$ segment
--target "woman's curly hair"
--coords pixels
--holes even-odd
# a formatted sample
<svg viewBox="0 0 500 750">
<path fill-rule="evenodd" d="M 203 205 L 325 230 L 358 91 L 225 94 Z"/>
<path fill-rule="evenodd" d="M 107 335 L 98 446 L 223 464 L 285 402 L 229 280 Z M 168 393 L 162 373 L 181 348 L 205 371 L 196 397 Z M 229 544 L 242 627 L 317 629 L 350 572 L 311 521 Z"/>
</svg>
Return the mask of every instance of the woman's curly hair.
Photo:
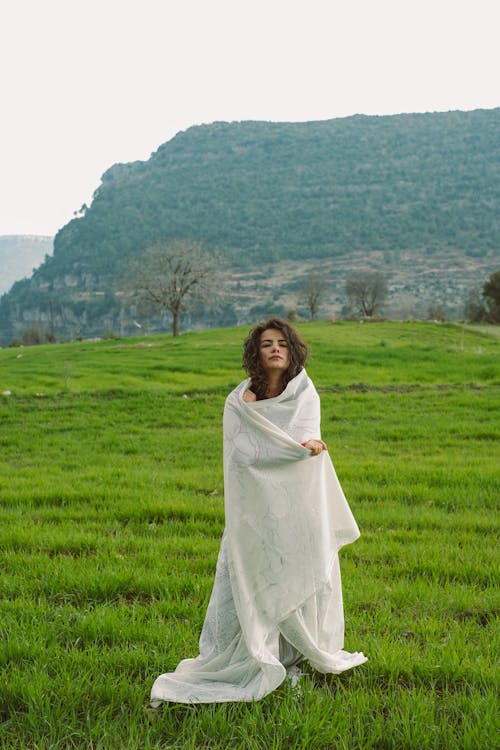
<svg viewBox="0 0 500 750">
<path fill-rule="evenodd" d="M 293 327 L 286 321 L 280 318 L 272 318 L 264 322 L 255 325 L 244 342 L 243 359 L 242 364 L 251 379 L 250 389 L 255 393 L 258 400 L 265 399 L 268 386 L 267 376 L 260 359 L 260 341 L 262 333 L 268 329 L 276 329 L 280 331 L 287 343 L 288 347 L 290 362 L 288 369 L 282 374 L 282 389 L 286 388 L 286 386 L 305 366 L 308 352 L 307 347 Z"/>
</svg>

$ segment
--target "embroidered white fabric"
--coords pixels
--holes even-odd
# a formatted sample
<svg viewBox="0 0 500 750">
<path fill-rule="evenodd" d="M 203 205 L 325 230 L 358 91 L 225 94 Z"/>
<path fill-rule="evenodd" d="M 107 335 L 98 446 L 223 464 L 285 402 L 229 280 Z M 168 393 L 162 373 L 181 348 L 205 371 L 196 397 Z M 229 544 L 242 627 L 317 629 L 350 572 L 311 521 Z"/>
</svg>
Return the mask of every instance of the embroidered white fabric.
<svg viewBox="0 0 500 750">
<path fill-rule="evenodd" d="M 276 398 L 246 403 L 242 398 L 251 381 L 244 380 L 227 398 L 224 413 L 224 476 L 226 524 L 218 559 L 214 584 L 200 639 L 200 655 L 194 659 L 184 659 L 174 672 L 160 675 L 154 683 L 151 694 L 152 706 L 164 701 L 196 703 L 258 700 L 283 683 L 289 669 L 305 658 L 317 670 L 324 673 L 339 673 L 365 662 L 367 658 L 360 652 L 349 653 L 343 650 L 344 620 L 338 550 L 358 537 L 359 532 L 327 452 L 314 456 L 299 443 L 320 437 L 320 405 L 318 393 L 303 369 Z"/>
</svg>

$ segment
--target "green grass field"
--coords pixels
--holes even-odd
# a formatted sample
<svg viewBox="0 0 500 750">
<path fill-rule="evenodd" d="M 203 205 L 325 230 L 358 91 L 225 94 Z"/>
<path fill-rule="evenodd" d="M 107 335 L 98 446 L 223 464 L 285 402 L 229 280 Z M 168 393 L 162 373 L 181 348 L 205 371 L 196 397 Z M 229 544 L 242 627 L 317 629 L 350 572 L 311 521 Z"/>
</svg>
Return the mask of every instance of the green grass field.
<svg viewBox="0 0 500 750">
<path fill-rule="evenodd" d="M 498 652 L 498 501 L 500 493 L 500 341 L 486 331 L 446 325 L 407 323 L 318 323 L 299 326 L 313 352 L 308 369 L 322 397 L 323 434 L 363 536 L 341 552 L 346 621 L 346 649 L 365 651 L 369 663 L 338 677 L 307 673 L 294 691 L 288 683 L 259 703 L 198 706 L 169 705 L 156 714 L 146 711 L 151 683 L 159 673 L 174 669 L 180 658 L 197 655 L 197 642 L 211 588 L 223 523 L 221 416 L 226 395 L 241 379 L 241 343 L 247 328 L 189 333 L 175 340 L 165 336 L 0 350 L 0 392 L 12 392 L 0 397 L 0 741 L 1 750 L 88 748 L 131 750 L 162 748 L 254 750 L 422 750 L 431 749 L 492 750 L 498 747 L 495 657 Z"/>
</svg>

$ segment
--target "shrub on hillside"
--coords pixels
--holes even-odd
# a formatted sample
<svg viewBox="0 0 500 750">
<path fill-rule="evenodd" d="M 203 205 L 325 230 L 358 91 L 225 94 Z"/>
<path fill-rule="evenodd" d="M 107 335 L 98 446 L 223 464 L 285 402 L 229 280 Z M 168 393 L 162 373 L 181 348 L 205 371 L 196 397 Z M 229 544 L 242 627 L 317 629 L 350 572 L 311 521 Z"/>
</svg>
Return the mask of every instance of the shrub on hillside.
<svg viewBox="0 0 500 750">
<path fill-rule="evenodd" d="M 26 346 L 50 343 L 54 343 L 55 339 L 54 335 L 48 330 L 44 324 L 39 322 L 26 328 L 21 334 L 19 341 L 19 344 Z"/>
</svg>

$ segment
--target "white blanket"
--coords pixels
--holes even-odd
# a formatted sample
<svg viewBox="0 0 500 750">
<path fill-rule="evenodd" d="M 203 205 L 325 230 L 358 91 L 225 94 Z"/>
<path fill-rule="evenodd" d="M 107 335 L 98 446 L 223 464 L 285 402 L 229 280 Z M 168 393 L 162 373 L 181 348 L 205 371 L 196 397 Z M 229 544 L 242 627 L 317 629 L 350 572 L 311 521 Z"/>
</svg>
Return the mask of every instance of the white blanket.
<svg viewBox="0 0 500 750">
<path fill-rule="evenodd" d="M 261 699 L 285 679 L 287 669 L 305 657 L 320 672 L 338 673 L 367 661 L 363 654 L 343 652 L 344 625 L 338 549 L 359 537 L 359 530 L 348 506 L 327 451 L 315 457 L 299 443 L 320 437 L 320 414 L 319 397 L 304 369 L 278 397 L 246 404 L 242 395 L 251 383 L 245 380 L 227 398 L 224 413 L 224 476 L 226 527 L 220 550 L 215 581 L 200 640 L 200 656 L 182 661 L 174 672 L 159 676 L 153 685 L 151 700 L 195 703 Z"/>
</svg>

